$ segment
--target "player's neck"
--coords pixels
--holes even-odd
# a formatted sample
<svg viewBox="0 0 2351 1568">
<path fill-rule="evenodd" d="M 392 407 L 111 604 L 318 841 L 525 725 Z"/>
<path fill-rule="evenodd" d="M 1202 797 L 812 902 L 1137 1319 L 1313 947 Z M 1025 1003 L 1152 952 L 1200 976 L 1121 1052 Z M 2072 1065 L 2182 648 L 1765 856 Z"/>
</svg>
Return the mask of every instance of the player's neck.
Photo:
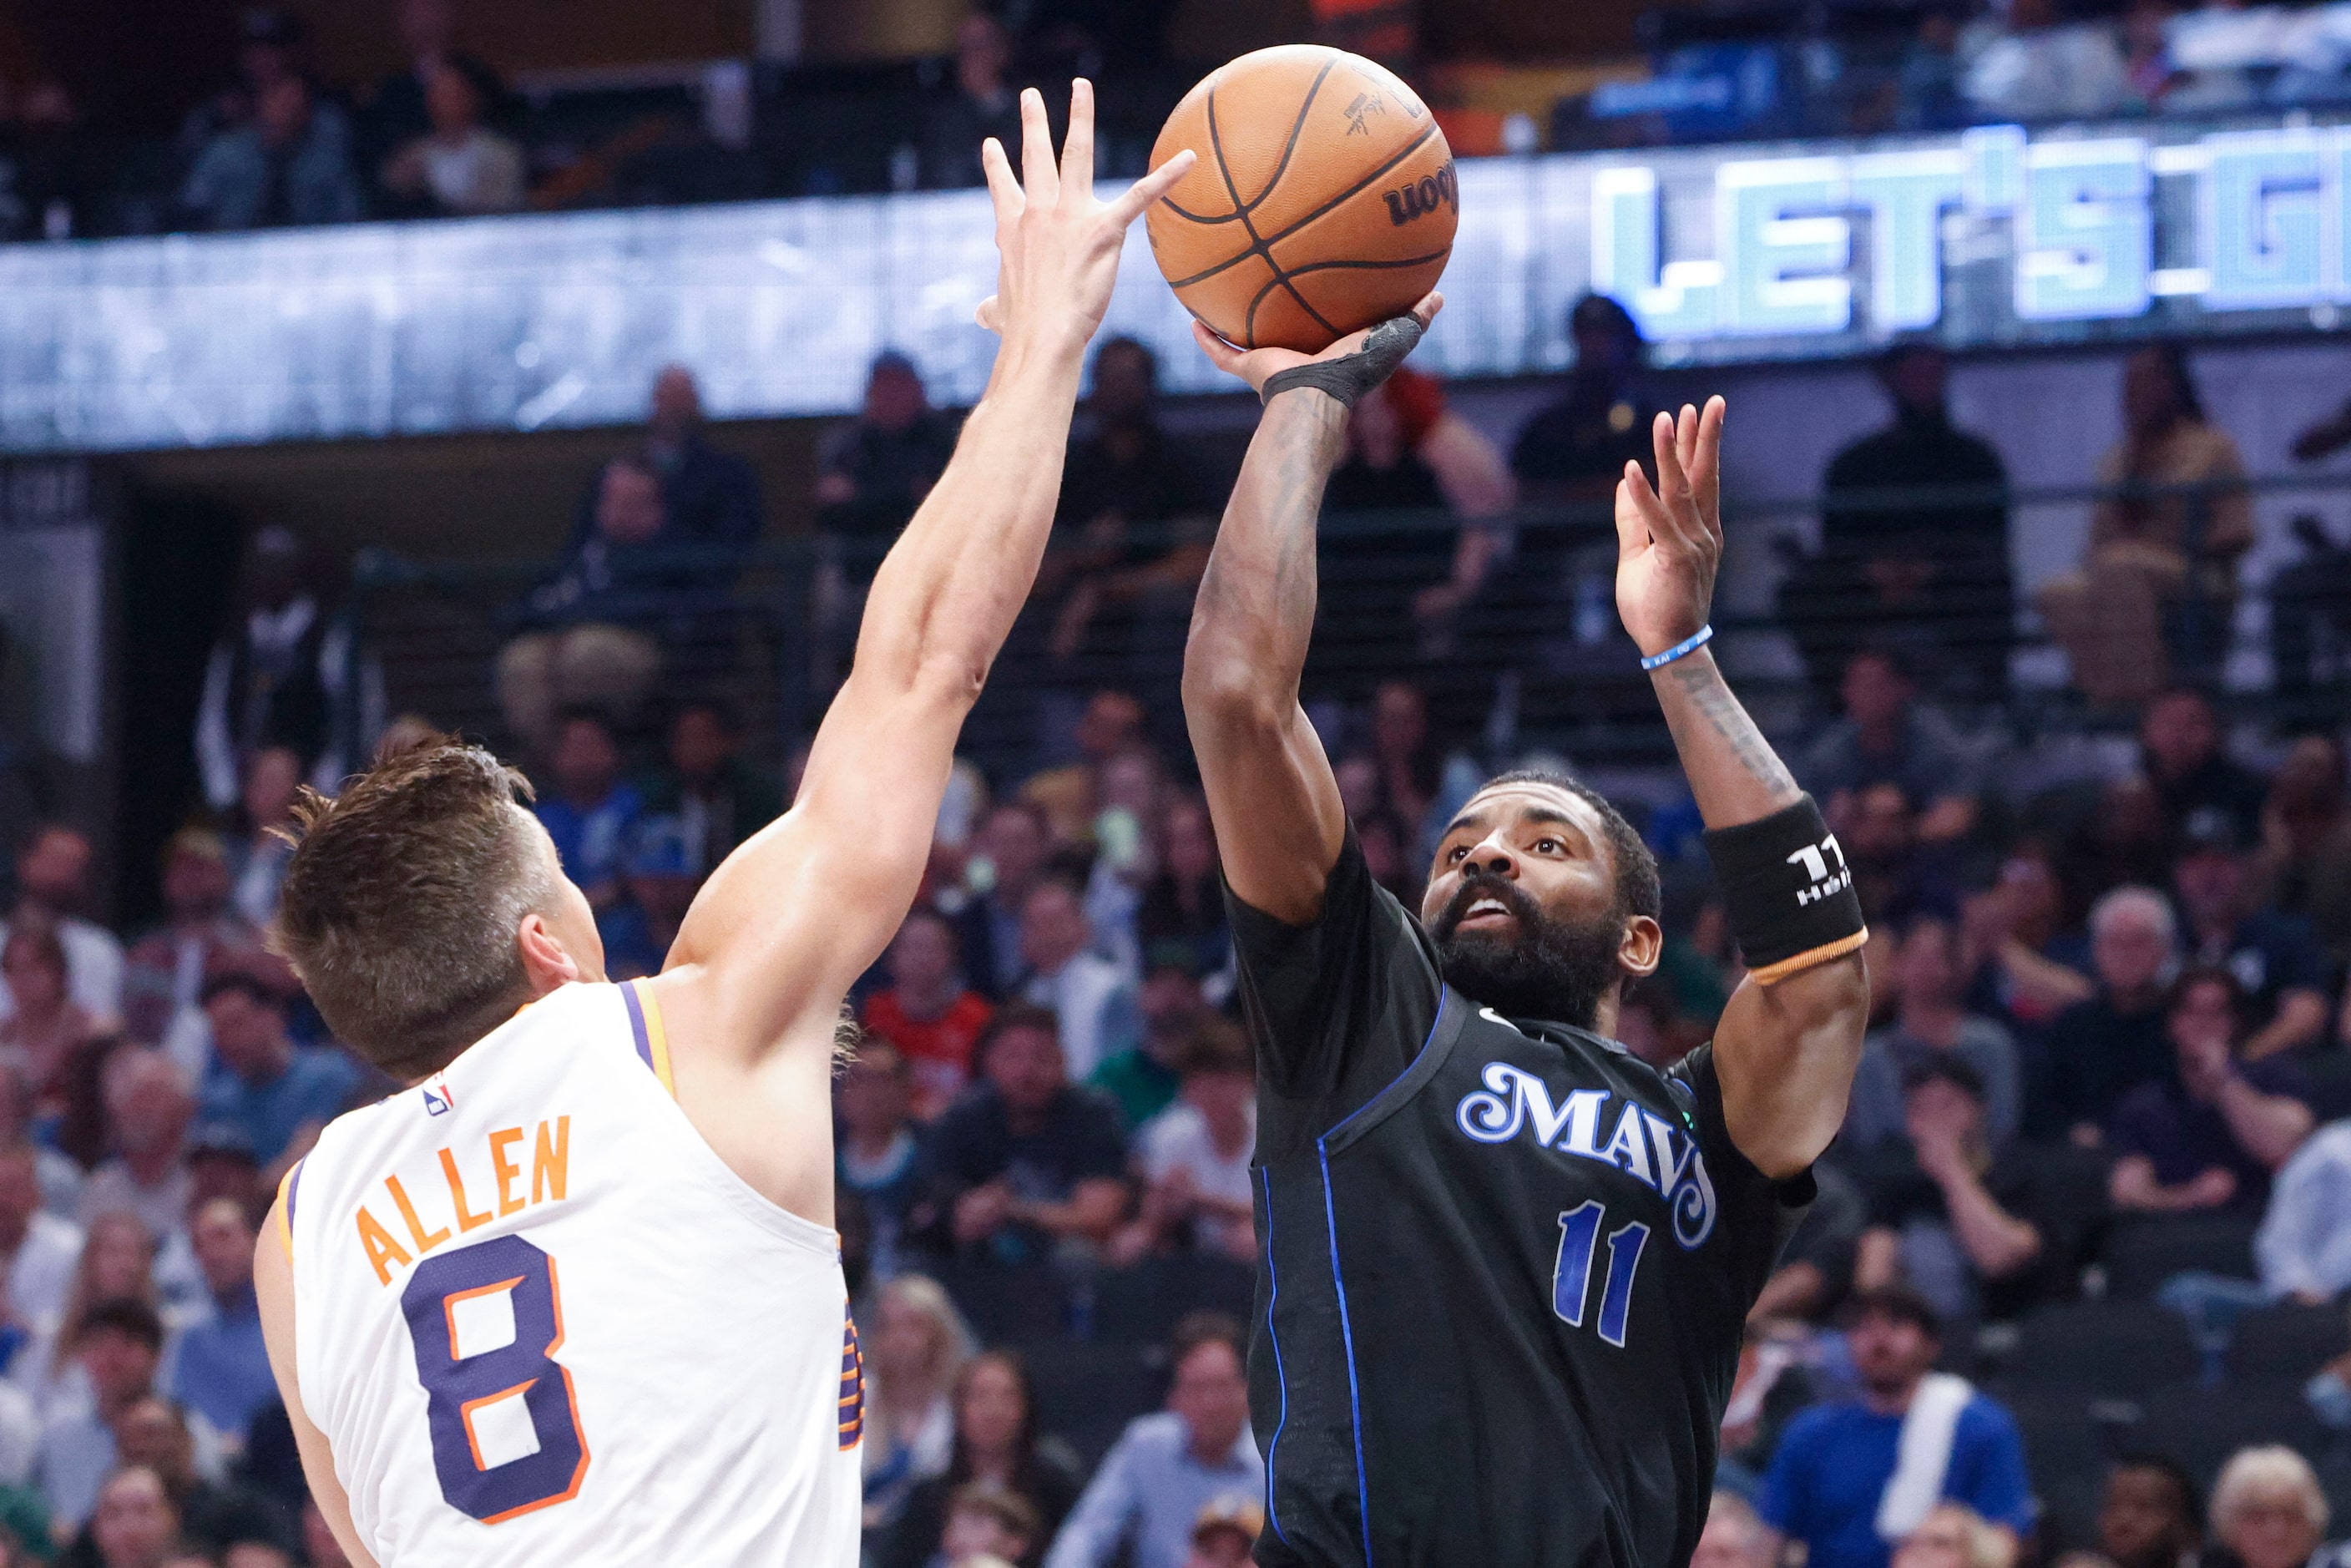
<svg viewBox="0 0 2351 1568">
<path fill-rule="evenodd" d="M 1921 1374 L 1898 1385 L 1885 1387 L 1864 1385 L 1862 1396 L 1864 1404 L 1873 1414 L 1890 1416 L 1906 1415 L 1925 1375 Z"/>
</svg>

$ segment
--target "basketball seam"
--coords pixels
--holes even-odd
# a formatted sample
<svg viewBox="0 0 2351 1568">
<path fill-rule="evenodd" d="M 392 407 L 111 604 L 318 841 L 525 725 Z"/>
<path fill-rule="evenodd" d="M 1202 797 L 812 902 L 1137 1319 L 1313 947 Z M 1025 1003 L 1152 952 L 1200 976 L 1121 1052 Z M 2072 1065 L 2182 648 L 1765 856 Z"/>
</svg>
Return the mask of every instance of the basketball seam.
<svg viewBox="0 0 2351 1568">
<path fill-rule="evenodd" d="M 1285 276 L 1293 277 L 1324 270 L 1343 269 L 1399 269 L 1425 265 L 1430 262 L 1444 259 L 1448 253 L 1445 251 L 1436 251 L 1415 256 L 1393 260 L 1334 260 L 1311 263 L 1288 269 Z"/>
<path fill-rule="evenodd" d="M 1217 143 L 1219 170 L 1235 202 L 1235 210 L 1228 214 L 1214 217 L 1193 214 L 1176 204 L 1171 197 L 1162 197 L 1163 204 L 1187 221 L 1200 225 L 1218 225 L 1238 221 L 1246 223 L 1247 215 L 1269 198 L 1294 153 L 1295 145 L 1302 131 L 1303 122 L 1325 79 L 1336 64 L 1336 60 L 1326 61 L 1303 97 L 1293 127 L 1273 171 L 1256 201 L 1243 204 L 1238 194 L 1237 184 L 1223 163 L 1220 143 Z M 1214 89 L 1208 94 L 1212 142 L 1216 141 L 1213 116 Z"/>
<path fill-rule="evenodd" d="M 1321 88 L 1337 62 L 1334 58 L 1324 63 L 1303 98 L 1291 129 L 1276 165 L 1257 199 L 1248 204 L 1244 211 L 1252 213 L 1269 199 L 1284 173 L 1302 131 L 1304 121 Z"/>
<path fill-rule="evenodd" d="M 1212 145 L 1219 168 L 1237 209 L 1230 219 L 1194 220 L 1221 222 L 1239 220 L 1254 243 L 1246 250 L 1201 272 L 1169 282 L 1171 289 L 1186 287 L 1217 275 L 1257 255 L 1262 255 L 1279 282 L 1289 275 L 1270 255 L 1270 248 L 1368 188 L 1424 145 L 1438 130 L 1434 119 L 1419 136 L 1347 190 L 1341 193 L 1270 237 L 1259 241 L 1249 216 L 1249 209 L 1241 208 L 1237 187 L 1224 163 L 1215 116 L 1215 91 L 1211 89 L 1207 107 Z M 1301 298 L 1299 302 L 1322 325 L 1329 326 Z"/>
</svg>

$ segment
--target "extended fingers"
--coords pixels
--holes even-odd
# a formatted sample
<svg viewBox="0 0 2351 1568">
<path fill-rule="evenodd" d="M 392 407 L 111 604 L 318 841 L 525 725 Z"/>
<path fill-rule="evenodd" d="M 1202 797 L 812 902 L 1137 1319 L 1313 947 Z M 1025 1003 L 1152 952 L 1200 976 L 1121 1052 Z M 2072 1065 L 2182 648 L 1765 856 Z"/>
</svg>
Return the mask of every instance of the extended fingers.
<svg viewBox="0 0 2351 1568">
<path fill-rule="evenodd" d="M 1068 188 L 1081 194 L 1091 192 L 1093 182 L 1094 135 L 1093 129 L 1093 95 L 1091 82 L 1082 77 L 1072 81 L 1070 116 L 1061 166 L 1061 181 Z"/>
<path fill-rule="evenodd" d="M 984 140 L 981 151 L 983 168 L 999 229 L 1007 228 L 1018 220 L 1025 206 L 1023 195 L 1001 142 L 993 136 Z"/>
<path fill-rule="evenodd" d="M 1060 176 L 1052 150 L 1050 123 L 1040 93 L 1034 88 L 1023 89 L 1019 100 L 1023 139 L 1022 157 L 1024 191 L 1029 204 L 1050 208 L 1059 200 Z"/>
<path fill-rule="evenodd" d="M 1110 214 L 1122 229 L 1130 224 L 1154 203 L 1161 199 L 1191 171 L 1196 161 L 1195 152 L 1188 148 L 1180 150 L 1166 162 L 1137 181 L 1109 207 Z"/>
</svg>

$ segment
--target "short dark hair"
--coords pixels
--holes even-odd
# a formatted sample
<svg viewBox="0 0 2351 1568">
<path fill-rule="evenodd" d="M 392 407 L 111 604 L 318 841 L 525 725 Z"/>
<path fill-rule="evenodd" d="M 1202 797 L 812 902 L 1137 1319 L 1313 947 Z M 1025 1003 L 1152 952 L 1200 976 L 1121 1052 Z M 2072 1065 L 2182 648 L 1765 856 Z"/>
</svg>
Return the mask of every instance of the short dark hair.
<svg viewBox="0 0 2351 1568">
<path fill-rule="evenodd" d="M 2232 1019 L 2241 1030 L 2251 1008 L 2245 986 L 2231 969 L 2218 965 L 2195 965 L 2185 969 L 2176 977 L 2166 995 L 2165 1012 L 2167 1017 L 2183 1005 L 2192 991 L 2204 986 L 2219 986 L 2224 990 Z"/>
<path fill-rule="evenodd" d="M 1849 1323 L 1874 1316 L 1914 1326 L 1929 1338 L 1939 1342 L 1942 1336 L 1940 1316 L 1923 1295 L 1907 1285 L 1892 1284 L 1856 1292 L 1849 1299 L 1844 1315 Z"/>
<path fill-rule="evenodd" d="M 972 1051 L 972 1071 L 976 1076 L 984 1072 L 987 1060 L 998 1041 L 1007 1034 L 1024 1030 L 1045 1033 L 1058 1044 L 1061 1040 L 1060 1020 L 1051 1009 L 1023 1002 L 1003 1004 L 996 1010 Z"/>
<path fill-rule="evenodd" d="M 1196 1021 L 1175 1051 L 1173 1064 L 1180 1076 L 1218 1072 L 1248 1073 L 1252 1071 L 1253 1056 L 1248 1036 L 1236 1023 L 1212 1013 Z"/>
<path fill-rule="evenodd" d="M 380 762 L 331 799 L 306 789 L 296 803 L 295 852 L 287 866 L 271 942 L 294 966 L 331 1031 L 365 1059 L 394 1078 L 417 1079 L 441 1068 L 530 999 L 530 987 L 516 942 L 522 917 L 545 906 L 553 891 L 552 862 L 521 804 L 532 798 L 528 779 L 485 750 L 444 734 Z"/>
<path fill-rule="evenodd" d="M 1245 1368 L 1247 1360 L 1247 1333 L 1239 1321 L 1229 1314 L 1212 1311 L 1196 1311 L 1179 1318 L 1170 1333 L 1168 1364 L 1171 1372 L 1179 1368 L 1191 1354 L 1207 1344 L 1218 1343 L 1227 1346 Z"/>
<path fill-rule="evenodd" d="M 2205 1514 L 2200 1487 L 2187 1468 L 2169 1455 L 2156 1450 L 2137 1449 L 2120 1453 L 2108 1467 L 2107 1479 L 2126 1471 L 2142 1471 L 2158 1475 L 2172 1490 L 2180 1511 L 2191 1524 L 2199 1524 Z"/>
<path fill-rule="evenodd" d="M 1658 920 L 1662 905 L 1661 876 L 1656 856 L 1628 820 L 1602 794 L 1567 774 L 1551 768 L 1529 768 L 1507 771 L 1487 780 L 1479 789 L 1479 795 L 1505 785 L 1537 784 L 1558 789 L 1591 805 L 1600 816 L 1614 867 L 1617 913 L 1625 919 L 1638 915 Z"/>
<path fill-rule="evenodd" d="M 1900 1082 L 1906 1095 L 1929 1083 L 1938 1082 L 1951 1084 L 1980 1103 L 1987 1100 L 1988 1091 L 1984 1076 L 1973 1064 L 1953 1052 L 1938 1051 L 1905 1071 Z"/>
<path fill-rule="evenodd" d="M 225 967 L 204 980 L 199 994 L 200 1005 L 207 1004 L 223 994 L 234 992 L 242 993 L 259 1005 L 275 1009 L 283 1008 L 285 998 L 249 967 Z"/>
<path fill-rule="evenodd" d="M 164 1339 L 164 1327 L 155 1309 L 143 1301 L 128 1296 L 109 1298 L 97 1302 L 85 1312 L 72 1337 L 78 1344 L 98 1331 L 116 1332 L 141 1343 L 152 1352 L 160 1352 Z"/>
</svg>

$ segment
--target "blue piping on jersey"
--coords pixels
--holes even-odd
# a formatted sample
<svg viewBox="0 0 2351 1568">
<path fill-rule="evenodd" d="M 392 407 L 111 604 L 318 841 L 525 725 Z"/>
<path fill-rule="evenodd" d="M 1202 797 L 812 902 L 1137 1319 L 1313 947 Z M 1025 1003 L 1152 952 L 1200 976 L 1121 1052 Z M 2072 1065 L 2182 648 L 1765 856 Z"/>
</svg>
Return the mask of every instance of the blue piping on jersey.
<svg viewBox="0 0 2351 1568">
<path fill-rule="evenodd" d="M 1447 999 L 1445 987 L 1440 982 L 1437 1009 L 1420 1050 L 1399 1075 L 1315 1142 L 1321 1169 L 1332 1278 L 1337 1299 L 1348 1373 L 1352 1427 L 1358 1482 L 1359 1515 L 1363 1531 L 1365 1568 L 1371 1568 L 1372 1557 L 1366 1473 L 1364 1456 L 1360 1395 L 1348 1306 L 1340 1263 L 1327 1142 L 1339 1134 L 1410 1074 L 1433 1042 L 1444 1017 Z M 1269 1218 L 1268 1255 L 1270 1270 L 1271 1205 L 1269 1176 L 1267 1194 Z M 1269 1496 L 1271 1484 L 1271 1458 L 1268 1458 Z M 1269 1298 L 1269 1326 L 1272 1302 Z"/>
<path fill-rule="evenodd" d="M 1273 1203 L 1271 1198 L 1270 1169 L 1259 1172 L 1264 1186 L 1267 1214 L 1265 1253 L 1270 1294 L 1267 1313 L 1268 1334 L 1275 1362 L 1278 1385 L 1280 1393 L 1280 1409 L 1276 1430 L 1269 1443 L 1266 1459 L 1266 1477 L 1268 1516 L 1278 1537 L 1288 1545 L 1287 1536 L 1279 1521 L 1275 1478 L 1279 1444 L 1287 1420 L 1287 1388 L 1274 1314 L 1278 1302 L 1279 1289 L 1273 1245 Z"/>
</svg>

